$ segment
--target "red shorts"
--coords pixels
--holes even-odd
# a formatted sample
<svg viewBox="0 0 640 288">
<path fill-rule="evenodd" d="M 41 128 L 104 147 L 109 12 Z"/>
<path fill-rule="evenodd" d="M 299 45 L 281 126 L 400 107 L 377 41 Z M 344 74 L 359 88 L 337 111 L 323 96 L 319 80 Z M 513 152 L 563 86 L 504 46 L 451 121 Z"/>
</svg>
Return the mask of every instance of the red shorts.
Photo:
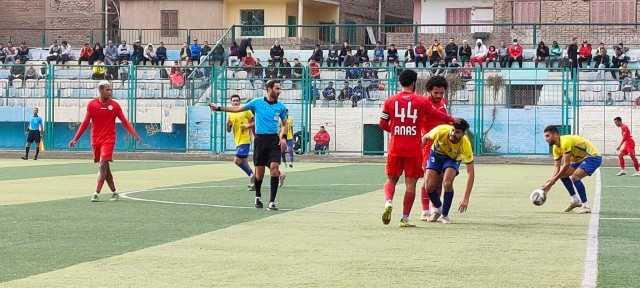
<svg viewBox="0 0 640 288">
<path fill-rule="evenodd" d="M 421 178 L 424 174 L 422 166 L 422 161 L 421 157 L 401 157 L 388 155 L 387 160 L 386 167 L 385 169 L 387 176 L 397 177 L 401 176 L 404 172 L 405 177 L 416 178 Z"/>
<path fill-rule="evenodd" d="M 107 161 L 112 161 L 114 147 L 115 143 L 104 143 L 100 144 L 94 144 L 93 146 L 94 162 Z"/>
<path fill-rule="evenodd" d="M 630 143 L 632 144 L 625 144 L 625 145 L 621 151 L 623 155 L 635 155 L 635 143 Z"/>
</svg>

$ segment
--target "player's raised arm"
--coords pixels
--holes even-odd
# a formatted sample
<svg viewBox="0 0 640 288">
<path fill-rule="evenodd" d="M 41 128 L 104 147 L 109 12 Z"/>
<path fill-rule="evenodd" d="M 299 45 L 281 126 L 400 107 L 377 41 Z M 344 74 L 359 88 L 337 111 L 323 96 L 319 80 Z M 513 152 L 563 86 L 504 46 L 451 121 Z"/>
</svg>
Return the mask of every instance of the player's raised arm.
<svg viewBox="0 0 640 288">
<path fill-rule="evenodd" d="M 214 103 L 210 103 L 209 106 L 211 110 L 211 111 L 232 112 L 242 112 L 248 110 L 250 109 L 246 106 L 248 105 L 240 106 L 228 106 L 226 107 L 220 106 Z"/>
<path fill-rule="evenodd" d="M 69 146 L 73 148 L 77 143 L 77 142 L 82 135 L 86 130 L 91 120 L 91 115 L 90 111 L 89 106 L 87 106 L 87 110 L 85 114 L 85 116 L 78 130 L 72 139 L 69 143 Z"/>
</svg>

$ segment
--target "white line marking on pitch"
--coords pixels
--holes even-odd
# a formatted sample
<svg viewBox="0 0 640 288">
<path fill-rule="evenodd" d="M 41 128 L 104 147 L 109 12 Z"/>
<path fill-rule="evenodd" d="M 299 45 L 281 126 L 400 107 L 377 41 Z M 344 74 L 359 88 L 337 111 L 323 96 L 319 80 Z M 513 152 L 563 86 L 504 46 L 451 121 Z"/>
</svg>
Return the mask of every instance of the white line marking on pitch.
<svg viewBox="0 0 640 288">
<path fill-rule="evenodd" d="M 605 186 L 608 188 L 640 188 L 640 186 L 636 185 L 638 186 L 617 186 L 613 185 L 615 186 Z"/>
<path fill-rule="evenodd" d="M 154 188 L 142 191 L 128 192 L 129 193 L 135 193 L 151 191 L 168 190 L 177 190 L 192 189 L 215 188 L 231 188 L 246 187 L 246 185 L 206 185 L 204 186 L 192 186 L 172 187 L 168 187 L 164 188 L 162 187 Z M 333 183 L 331 184 L 312 184 L 304 185 L 306 184 L 294 185 L 286 185 L 285 188 L 288 187 L 326 187 L 331 186 L 329 187 L 342 186 L 381 186 L 384 184 L 339 184 Z"/>
<path fill-rule="evenodd" d="M 595 193 L 592 210 L 593 214 L 591 216 L 588 228 L 587 241 L 587 250 L 585 258 L 584 274 L 582 284 L 582 288 L 593 288 L 597 287 L 598 271 L 598 242 L 599 220 L 600 202 L 602 186 L 602 174 L 599 169 L 597 172 Z"/>
<path fill-rule="evenodd" d="M 600 218 L 600 220 L 623 220 L 636 221 L 640 221 L 640 218 L 622 218 L 611 217 L 607 218 Z"/>
</svg>

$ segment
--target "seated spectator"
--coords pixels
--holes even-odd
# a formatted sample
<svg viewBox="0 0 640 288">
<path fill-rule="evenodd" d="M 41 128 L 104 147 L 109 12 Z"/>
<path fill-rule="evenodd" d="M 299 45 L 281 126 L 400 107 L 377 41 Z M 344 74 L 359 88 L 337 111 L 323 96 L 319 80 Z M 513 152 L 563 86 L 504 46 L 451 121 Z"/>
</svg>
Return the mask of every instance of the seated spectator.
<svg viewBox="0 0 640 288">
<path fill-rule="evenodd" d="M 155 57 L 156 65 L 164 66 L 164 64 L 167 59 L 167 50 L 163 42 L 160 42 L 160 46 L 156 49 L 155 53 Z"/>
<path fill-rule="evenodd" d="M 26 63 L 30 59 L 29 56 L 29 49 L 26 44 L 25 42 L 22 42 L 20 46 L 20 47 L 17 48 L 17 58 L 21 60 L 21 63 Z"/>
<path fill-rule="evenodd" d="M 185 41 L 182 46 L 179 53 L 181 62 L 182 61 L 186 61 L 190 59 L 191 59 L 191 51 L 187 43 Z"/>
<path fill-rule="evenodd" d="M 45 77 L 47 74 L 47 64 L 46 62 L 42 62 L 40 68 L 40 75 L 41 77 Z"/>
<path fill-rule="evenodd" d="M 278 67 L 277 67 L 272 59 L 269 59 L 268 61 L 268 65 L 265 70 L 265 77 L 269 79 L 274 79 L 279 78 L 278 72 Z"/>
<path fill-rule="evenodd" d="M 432 68 L 435 68 L 435 70 L 432 69 L 432 74 L 433 72 L 434 76 L 446 76 L 448 70 L 447 67 L 446 62 L 444 59 L 440 59 L 439 63 L 434 63 L 436 64 L 432 65 Z"/>
<path fill-rule="evenodd" d="M 522 68 L 523 58 L 523 51 L 524 51 L 523 47 L 519 44 L 517 39 L 514 39 L 512 45 L 508 47 L 509 59 L 508 67 L 511 68 L 514 61 L 517 61 L 519 65 L 519 68 Z"/>
<path fill-rule="evenodd" d="M 393 45 L 392 43 L 387 51 L 387 67 L 390 63 L 391 64 L 397 65 L 399 63 L 398 52 L 394 44 Z"/>
<path fill-rule="evenodd" d="M 146 67 L 147 61 L 151 62 L 152 65 L 157 65 L 156 59 L 157 57 L 156 53 L 152 44 L 150 43 L 148 43 L 148 44 L 144 50 L 143 61 L 143 65 L 145 65 Z"/>
<path fill-rule="evenodd" d="M 8 42 L 7 46 L 4 48 L 5 60 L 4 64 L 12 64 L 16 63 L 18 53 L 17 49 L 13 46 L 12 42 Z"/>
<path fill-rule="evenodd" d="M 485 60 L 488 51 L 486 46 L 483 43 L 481 39 L 477 39 L 475 47 L 472 50 L 472 55 L 470 59 L 471 65 L 475 68 L 475 64 L 479 64 L 480 68 Z"/>
<path fill-rule="evenodd" d="M 363 64 L 361 63 L 369 62 L 369 58 L 367 49 L 362 45 L 357 49 L 355 57 L 358 64 Z"/>
<path fill-rule="evenodd" d="M 58 45 L 57 41 L 53 41 L 55 42 L 50 46 L 48 55 L 46 59 L 47 60 L 47 64 L 50 64 L 51 61 L 55 61 L 57 65 L 58 64 L 60 63 L 62 59 L 61 58 L 62 50 L 60 45 Z"/>
<path fill-rule="evenodd" d="M 182 89 L 184 87 L 185 83 L 185 75 L 189 75 L 183 72 L 180 68 L 178 61 L 175 62 L 174 63 L 174 67 L 172 67 L 170 76 L 169 77 L 170 84 L 172 88 L 178 89 Z"/>
<path fill-rule="evenodd" d="M 458 73 L 459 68 L 461 67 L 459 63 L 457 62 L 457 58 L 453 58 L 448 66 L 448 71 L 451 73 Z"/>
<path fill-rule="evenodd" d="M 344 67 L 350 67 L 345 65 L 344 66 L 345 61 L 345 57 L 346 59 L 347 55 L 351 55 L 351 50 L 352 50 L 348 43 L 348 42 L 345 41 L 340 49 L 339 60 L 340 64 Z"/>
<path fill-rule="evenodd" d="M 502 68 L 506 68 L 507 66 L 509 57 L 508 50 L 505 43 L 503 42 L 501 46 L 498 50 L 498 55 L 501 69 Z"/>
<path fill-rule="evenodd" d="M 340 101 L 350 100 L 352 98 L 353 94 L 353 89 L 350 87 L 348 86 L 350 85 L 349 81 L 346 81 L 345 80 L 343 89 L 341 89 L 338 99 Z"/>
<path fill-rule="evenodd" d="M 350 50 L 348 50 L 346 55 L 344 58 L 343 67 L 351 67 L 356 65 L 357 63 L 356 57 L 352 56 L 352 51 Z"/>
<path fill-rule="evenodd" d="M 202 46 L 198 43 L 198 39 L 194 37 L 193 42 L 192 44 L 191 44 L 189 49 L 190 53 L 188 56 L 193 62 L 197 62 L 199 64 L 202 51 Z"/>
<path fill-rule="evenodd" d="M 472 49 L 467 40 L 463 40 L 463 44 L 462 45 L 459 49 L 459 53 L 458 53 L 463 66 L 470 60 L 472 53 Z"/>
<path fill-rule="evenodd" d="M 419 44 L 415 48 L 414 53 L 415 51 L 416 63 L 416 67 L 419 67 L 421 63 L 423 67 L 426 67 L 428 59 L 427 49 L 425 45 L 424 46 L 424 41 L 420 40 Z"/>
<path fill-rule="evenodd" d="M 447 65 L 455 58 L 457 59 L 458 57 L 458 46 L 455 42 L 454 38 L 450 38 L 448 43 L 445 47 L 445 61 Z"/>
<path fill-rule="evenodd" d="M 375 49 L 374 50 L 374 56 L 373 63 L 377 66 L 381 66 L 384 61 L 384 54 L 385 48 L 382 44 L 382 42 L 378 41 Z"/>
<path fill-rule="evenodd" d="M 554 62 L 558 62 L 558 67 L 560 67 L 560 62 L 562 58 L 562 54 L 563 52 L 557 41 L 554 41 L 553 40 L 548 63 L 548 67 L 552 69 Z"/>
<path fill-rule="evenodd" d="M 320 77 L 320 63 L 315 61 L 314 59 L 311 59 L 309 65 L 310 70 L 311 78 L 315 79 L 319 79 Z"/>
<path fill-rule="evenodd" d="M 225 62 L 225 52 L 223 46 L 219 43 L 214 46 L 214 47 L 212 52 L 210 61 L 213 61 L 212 65 L 217 66 L 223 66 Z"/>
<path fill-rule="evenodd" d="M 97 60 L 101 60 L 104 64 L 105 57 L 104 52 L 104 50 L 100 43 L 96 43 L 94 46 L 93 50 L 93 54 L 90 60 L 89 61 L 89 65 L 93 65 Z"/>
<path fill-rule="evenodd" d="M 89 43 L 85 43 L 83 47 L 82 47 L 80 51 L 80 55 L 78 61 L 78 65 L 81 65 L 82 60 L 83 61 L 87 61 L 88 63 L 93 55 L 93 49 L 91 48 Z"/>
<path fill-rule="evenodd" d="M 247 76 L 248 74 L 251 78 L 253 75 L 253 70 L 257 63 L 256 59 L 252 56 L 251 52 L 248 52 L 242 60 L 242 65 L 243 69 L 247 72 Z"/>
<path fill-rule="evenodd" d="M 605 43 L 600 43 L 600 46 L 596 49 L 596 54 L 593 58 L 594 62 L 594 67 L 601 69 L 605 68 L 609 68 L 610 64 L 610 59 L 607 53 L 607 50 L 604 44 Z"/>
<path fill-rule="evenodd" d="M 256 60 L 252 75 L 254 77 L 252 78 L 256 78 L 260 79 L 264 78 L 264 67 L 263 67 L 259 58 L 255 58 Z"/>
<path fill-rule="evenodd" d="M 63 41 L 62 43 L 61 50 L 62 48 L 61 59 L 61 63 L 64 65 L 67 61 L 71 61 L 73 57 L 72 56 L 72 48 L 70 44 L 69 45 L 67 41 Z"/>
<path fill-rule="evenodd" d="M 6 50 L 3 48 L 5 48 L 3 43 L 0 43 L 0 64 L 4 64 L 6 58 L 6 54 L 4 50 Z"/>
<path fill-rule="evenodd" d="M 122 42 L 118 47 L 118 60 L 119 60 L 121 64 L 123 60 L 130 60 L 130 52 L 128 47 L 126 41 L 122 41 Z"/>
<path fill-rule="evenodd" d="M 25 81 L 26 66 L 22 63 L 20 59 L 16 59 L 16 64 L 11 67 L 9 77 L 8 75 L 9 87 L 13 87 L 13 80 L 17 79 Z"/>
<path fill-rule="evenodd" d="M 338 67 L 339 57 L 339 50 L 334 46 L 336 45 L 332 44 L 329 49 L 328 53 L 327 64 L 328 67 Z"/>
<path fill-rule="evenodd" d="M 409 44 L 406 49 L 404 55 L 404 66 L 413 68 L 416 67 L 415 62 L 415 53 L 413 48 L 411 44 Z"/>
<path fill-rule="evenodd" d="M 118 70 L 119 77 L 122 82 L 123 85 L 124 83 L 124 82 L 128 80 L 129 65 L 128 60 L 121 60 L 120 63 Z"/>
<path fill-rule="evenodd" d="M 104 54 L 105 58 L 104 58 L 106 66 L 107 65 L 117 65 L 118 61 L 118 50 L 111 40 L 109 40 L 106 47 L 105 48 Z"/>
<path fill-rule="evenodd" d="M 361 78 L 362 74 L 362 69 L 357 66 L 358 65 L 353 64 L 352 66 L 346 69 L 346 76 L 345 74 L 346 79 L 351 79 L 353 80 Z"/>
<path fill-rule="evenodd" d="M 437 39 L 434 39 L 432 44 L 429 48 L 427 52 L 427 53 L 429 57 L 430 63 L 439 63 L 439 60 L 444 58 L 444 49 Z"/>
<path fill-rule="evenodd" d="M 467 62 L 461 70 L 460 73 L 460 78 L 466 80 L 471 80 L 472 78 L 472 73 L 473 67 L 472 67 L 470 62 Z"/>
<path fill-rule="evenodd" d="M 489 63 L 493 63 L 493 68 L 497 68 L 498 58 L 498 51 L 497 51 L 495 46 L 491 45 L 488 50 L 486 58 L 486 63 L 485 67 L 489 67 Z"/>
<path fill-rule="evenodd" d="M 179 61 L 174 61 L 174 63 L 172 67 L 171 66 L 170 74 L 173 74 L 178 73 L 182 74 L 182 69 Z"/>
<path fill-rule="evenodd" d="M 188 59 L 185 66 L 184 65 L 183 72 L 182 70 L 185 79 L 186 79 L 191 76 L 191 75 L 194 70 L 194 65 L 192 60 L 190 59 Z M 200 76 L 196 74 L 195 77 L 199 77 Z"/>
<path fill-rule="evenodd" d="M 235 40 L 233 41 L 229 49 L 229 65 L 232 66 L 237 66 L 239 62 L 239 47 Z"/>
<path fill-rule="evenodd" d="M 334 87 L 333 88 L 334 84 L 331 80 L 328 84 L 328 86 L 323 90 L 322 95 L 325 100 L 331 101 L 336 100 L 336 91 Z"/>
<path fill-rule="evenodd" d="M 370 62 L 365 62 L 363 66 L 363 78 L 366 79 L 378 79 L 378 73 L 377 69 L 373 68 Z"/>
<path fill-rule="evenodd" d="M 280 45 L 278 41 L 276 40 L 270 50 L 270 56 L 272 61 L 276 64 L 282 65 L 284 61 L 284 50 Z"/>
<path fill-rule="evenodd" d="M 292 78 L 295 79 L 301 79 L 302 77 L 303 71 L 303 67 L 301 63 L 299 62 L 298 58 L 294 58 L 294 63 L 292 71 Z"/>
<path fill-rule="evenodd" d="M 619 69 L 620 76 L 619 79 L 619 91 L 623 91 L 628 92 L 632 90 L 633 86 L 633 79 L 631 71 L 627 68 L 628 63 L 623 63 Z"/>
<path fill-rule="evenodd" d="M 330 134 L 326 131 L 324 126 L 320 126 L 320 130 L 314 135 L 315 146 L 314 148 L 315 154 L 325 154 L 329 147 L 330 141 Z"/>
<path fill-rule="evenodd" d="M 587 62 L 586 68 L 589 68 L 591 64 L 592 56 L 592 49 L 591 44 L 589 44 L 585 39 L 579 49 L 578 54 L 578 64 L 580 68 L 583 68 L 583 62 Z"/>
<path fill-rule="evenodd" d="M 291 79 L 292 77 L 292 69 L 291 65 L 288 61 L 287 58 L 282 58 L 282 62 L 283 61 L 279 68 L 279 75 L 284 79 Z M 274 62 L 276 62 L 275 59 Z"/>
<path fill-rule="evenodd" d="M 357 85 L 357 86 L 353 88 L 353 92 L 351 100 L 352 100 L 352 107 L 357 107 L 357 103 L 362 100 L 364 99 L 368 99 L 368 93 L 367 89 L 363 86 L 362 80 L 358 80 Z"/>
<path fill-rule="evenodd" d="M 629 48 L 624 46 L 623 42 L 620 42 L 619 41 L 618 46 L 622 51 L 622 53 L 626 55 L 629 51 Z"/>
<path fill-rule="evenodd" d="M 92 79 L 95 80 L 102 80 L 106 79 L 107 69 L 102 60 L 97 60 L 93 66 L 92 69 Z"/>
<path fill-rule="evenodd" d="M 323 51 L 319 44 L 316 44 L 311 56 L 308 61 L 311 62 L 312 60 L 319 64 L 321 66 L 324 60 Z"/>
<path fill-rule="evenodd" d="M 144 49 L 141 44 L 140 40 L 136 40 L 133 45 L 132 47 L 133 51 L 131 55 L 131 60 L 133 65 L 139 65 L 144 59 Z"/>
<path fill-rule="evenodd" d="M 242 39 L 239 48 L 239 55 L 238 55 L 241 61 L 245 57 L 249 54 L 249 49 L 251 53 L 251 54 L 255 54 L 254 50 L 252 46 L 252 38 L 244 38 L 246 39 Z"/>
<path fill-rule="evenodd" d="M 538 68 L 538 64 L 542 62 L 544 62 L 547 68 L 550 68 L 549 61 L 549 49 L 542 40 L 541 43 L 540 41 L 536 50 L 535 67 Z"/>
<path fill-rule="evenodd" d="M 613 57 L 612 58 L 612 64 L 611 68 L 613 68 L 611 72 L 613 79 L 617 79 L 617 71 L 623 64 L 628 63 L 629 59 L 623 52 L 621 48 L 619 47 L 615 47 L 614 49 L 615 53 Z"/>
<path fill-rule="evenodd" d="M 26 69 L 25 76 L 25 80 L 34 79 L 32 80 L 37 80 L 42 79 L 42 74 L 32 65 L 31 64 L 27 70 Z"/>
</svg>

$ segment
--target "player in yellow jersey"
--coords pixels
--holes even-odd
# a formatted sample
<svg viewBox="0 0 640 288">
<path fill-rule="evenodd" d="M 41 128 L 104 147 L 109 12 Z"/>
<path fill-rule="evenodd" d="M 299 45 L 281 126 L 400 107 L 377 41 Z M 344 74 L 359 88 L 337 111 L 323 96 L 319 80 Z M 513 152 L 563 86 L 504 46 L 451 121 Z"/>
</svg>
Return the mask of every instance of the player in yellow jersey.
<svg viewBox="0 0 640 288">
<path fill-rule="evenodd" d="M 295 125 L 293 117 L 290 114 L 287 120 L 287 132 L 286 136 L 287 146 L 287 152 L 282 154 L 282 159 L 284 164 L 283 168 L 287 166 L 290 168 L 293 168 L 294 154 L 294 148 L 295 144 L 294 137 L 294 125 Z M 283 187 L 287 174 L 283 171 L 281 171 L 280 180 L 279 178 L 280 187 Z M 287 155 L 290 157 L 287 159 Z"/>
<path fill-rule="evenodd" d="M 463 119 L 457 119 L 453 125 L 439 125 L 423 136 L 422 142 L 426 144 L 429 140 L 433 142 L 428 161 L 426 166 L 427 172 L 426 186 L 429 194 L 429 198 L 434 208 L 429 221 L 434 222 L 439 221 L 444 224 L 450 223 L 449 213 L 453 200 L 454 194 L 453 183 L 456 177 L 459 173 L 459 167 L 461 162 L 465 163 L 468 176 L 463 200 L 460 202 L 458 210 L 461 214 L 465 212 L 469 204 L 470 195 L 473 187 L 475 175 L 473 160 L 474 160 L 470 140 L 465 134 L 470 125 Z M 443 187 L 443 201 L 440 200 L 440 196 L 438 195 L 439 187 Z"/>
<path fill-rule="evenodd" d="M 236 147 L 236 154 L 233 162 L 244 172 L 246 173 L 250 180 L 249 190 L 254 191 L 254 174 L 247 160 L 252 142 L 252 129 L 254 125 L 254 117 L 252 111 L 242 111 L 244 112 L 229 113 L 227 124 L 227 132 L 232 132 L 234 136 L 234 140 Z M 241 100 L 239 95 L 232 95 L 230 99 L 232 106 L 241 106 Z"/>
<path fill-rule="evenodd" d="M 581 208 L 576 212 L 582 214 L 591 212 L 588 203 L 585 186 L 581 180 L 586 176 L 590 176 L 599 168 L 602 163 L 602 158 L 599 152 L 589 140 L 577 135 L 565 135 L 561 136 L 557 126 L 549 126 L 544 129 L 545 141 L 552 145 L 552 154 L 555 161 L 555 169 L 552 177 L 548 179 L 542 187 L 545 197 L 553 185 L 559 180 L 563 183 L 571 198 L 571 202 L 564 212 L 569 212 L 576 208 Z"/>
</svg>

